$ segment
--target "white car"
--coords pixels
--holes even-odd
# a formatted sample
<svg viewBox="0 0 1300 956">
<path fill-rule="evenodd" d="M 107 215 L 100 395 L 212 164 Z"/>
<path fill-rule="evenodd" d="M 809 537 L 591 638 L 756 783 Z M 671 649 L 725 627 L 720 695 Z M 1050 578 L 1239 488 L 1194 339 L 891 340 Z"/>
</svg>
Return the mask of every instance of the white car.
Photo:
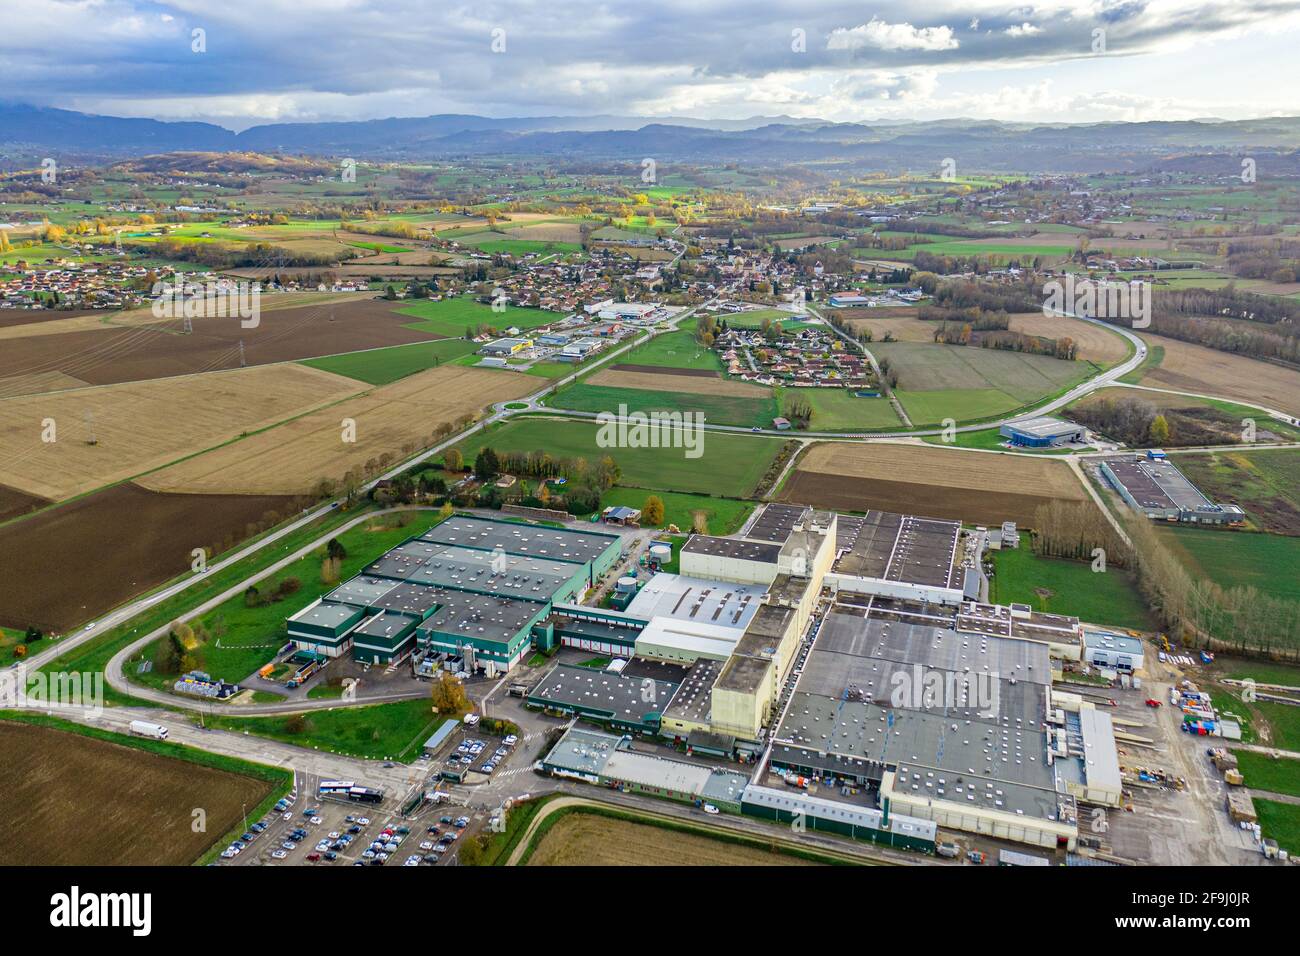
<svg viewBox="0 0 1300 956">
<path fill-rule="evenodd" d="M 401 864 L 404 866 L 416 866 L 420 865 L 421 857 L 417 855 L 411 855 Z"/>
<path fill-rule="evenodd" d="M 337 840 L 341 837 L 341 833 L 338 831 L 331 831 L 328 835 L 330 841 Z"/>
<path fill-rule="evenodd" d="M 715 806 L 706 802 L 702 807 L 705 813 L 715 815 L 720 813 L 719 809 Z"/>
<path fill-rule="evenodd" d="M 288 853 L 282 849 L 278 849 L 273 851 L 271 855 L 273 859 L 280 860 L 287 859 Z"/>
<path fill-rule="evenodd" d="M 433 841 L 429 841 L 425 840 L 419 844 L 419 848 L 423 851 L 431 851 L 434 845 Z"/>
<path fill-rule="evenodd" d="M 364 827 L 370 824 L 371 820 L 365 817 L 361 817 L 356 821 L 357 825 Z"/>
</svg>

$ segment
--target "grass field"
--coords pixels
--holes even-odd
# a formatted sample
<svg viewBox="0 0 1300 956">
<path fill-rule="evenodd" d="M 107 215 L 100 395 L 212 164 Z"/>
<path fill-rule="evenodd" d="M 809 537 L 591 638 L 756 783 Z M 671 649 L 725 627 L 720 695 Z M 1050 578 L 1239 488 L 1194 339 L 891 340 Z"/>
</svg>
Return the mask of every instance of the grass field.
<svg viewBox="0 0 1300 956">
<path fill-rule="evenodd" d="M 640 509 L 649 494 L 655 494 L 664 502 L 665 520 L 661 525 L 654 526 L 642 524 L 645 528 L 664 527 L 675 523 L 679 529 L 686 530 L 692 527 L 694 512 L 705 511 L 709 534 L 728 535 L 739 529 L 754 507 L 754 503 L 725 498 L 718 498 L 710 496 L 658 491 L 651 492 L 640 489 L 616 487 L 611 489 L 602 496 L 602 506 L 626 506 Z"/>
<path fill-rule="evenodd" d="M 593 422 L 562 420 L 530 416 L 516 419 L 471 436 L 460 447 L 466 461 L 472 461 L 478 450 L 488 444 L 498 451 L 526 452 L 543 449 L 556 458 L 584 458 L 593 463 L 610 454 L 619 465 L 622 473 L 619 485 L 657 490 L 727 494 L 743 497 L 751 494 L 783 444 L 780 438 L 705 432 L 702 437 L 702 455 L 697 458 L 686 458 L 684 448 L 604 448 L 597 446 L 598 425 Z"/>
<path fill-rule="evenodd" d="M 1300 797 L 1300 760 L 1284 758 L 1275 758 L 1261 753 L 1244 750 L 1235 750 L 1239 768 L 1245 779 L 1245 785 L 1251 789 Z"/>
<path fill-rule="evenodd" d="M 1000 434 L 999 427 L 978 430 L 958 432 L 954 435 L 955 440 L 951 442 L 944 441 L 942 436 L 931 435 L 923 438 L 926 443 L 935 445 L 961 448 L 1004 451 L 1009 450 L 1006 444 L 1007 439 Z M 1071 453 L 1068 449 L 1050 448 L 1025 448 L 1016 448 L 1017 453 L 1044 455 L 1066 455 Z"/>
<path fill-rule="evenodd" d="M 302 364 L 338 375 L 377 385 L 386 384 L 472 353 L 477 349 L 476 343 L 462 339 L 445 338 L 426 343 L 420 343 L 349 353 L 304 361 Z"/>
<path fill-rule="evenodd" d="M 1253 522 L 1264 531 L 1300 536 L 1300 449 L 1262 449 L 1254 452 L 1237 450 L 1177 456 L 1177 465 L 1211 500 L 1235 503 L 1246 509 Z"/>
<path fill-rule="evenodd" d="M 1036 556 L 1025 541 L 1021 547 L 993 552 L 995 574 L 990 583 L 990 598 L 995 604 L 1024 603 L 1044 612 L 1077 616 L 1085 622 L 1139 630 L 1150 630 L 1154 624 L 1130 576 L 1123 569 L 1109 568 L 1103 573 L 1092 572 L 1090 563 Z"/>
<path fill-rule="evenodd" d="M 347 552 L 336 577 L 328 582 L 322 579 L 323 548 L 304 557 L 256 585 L 262 594 L 269 594 L 291 577 L 299 582 L 301 588 L 283 600 L 249 608 L 241 594 L 189 623 L 197 629 L 200 623 L 212 639 L 197 645 L 192 652 L 194 667 L 233 683 L 242 681 L 272 659 L 287 638 L 284 619 L 344 582 L 392 547 L 440 522 L 437 511 L 420 511 L 373 519 L 343 533 L 337 538 Z M 144 675 L 138 675 L 134 660 L 123 669 L 134 680 L 169 691 L 176 675 L 164 673 L 158 665 Z M 164 638 L 142 651 L 137 660 L 157 660 L 168 639 Z"/>
<path fill-rule="evenodd" d="M 794 389 L 778 389 L 778 407 L 783 409 L 788 399 L 804 399 L 812 406 L 813 415 L 809 425 L 809 431 L 827 431 L 882 430 L 902 426 L 890 400 L 884 397 L 874 398 L 858 397 L 849 389 L 798 388 Z"/>
<path fill-rule="evenodd" d="M 620 405 L 625 405 L 629 412 L 675 411 L 693 415 L 702 415 L 706 423 L 749 427 L 758 426 L 768 428 L 778 413 L 776 400 L 769 392 L 767 397 L 748 397 L 702 394 L 691 391 L 691 376 L 673 376 L 681 381 L 681 392 L 671 392 L 649 389 L 610 387 L 579 382 L 567 387 L 547 401 L 554 407 L 577 411 L 618 413 Z"/>
<path fill-rule="evenodd" d="M 216 729 L 250 733 L 301 746 L 366 758 L 409 762 L 419 755 L 423 742 L 446 718 L 433 713 L 431 701 L 425 698 L 357 707 L 353 706 L 314 711 L 299 715 L 266 717 L 238 717 L 221 715 L 204 719 L 207 725 Z"/>
<path fill-rule="evenodd" d="M 693 330 L 682 330 L 656 336 L 648 342 L 636 348 L 620 358 L 620 363 L 692 369 L 721 370 L 721 364 L 716 354 L 695 341 Z"/>
<path fill-rule="evenodd" d="M 1225 588 L 1252 586 L 1262 593 L 1283 600 L 1300 601 L 1300 538 L 1258 533 L 1239 532 L 1171 526 L 1158 529 L 1165 541 L 1196 576 L 1214 580 Z"/>
<path fill-rule="evenodd" d="M 26 713 L 5 715 L 0 724 L 0 758 L 12 772 L 5 800 L 0 802 L 0 822 L 8 836 L 0 847 L 0 865 L 185 865 L 195 862 L 232 831 L 241 832 L 245 813 L 256 820 L 292 782 L 288 771 L 248 763 L 167 742 L 137 739 Z M 203 829 L 195 828 L 195 809 L 203 810 Z M 93 825 L 87 825 L 87 812 L 93 812 Z"/>
<path fill-rule="evenodd" d="M 507 306 L 503 312 L 495 312 L 492 307 L 464 297 L 454 299 L 414 301 L 398 310 L 415 319 L 407 327 L 450 338 L 463 337 L 470 326 L 484 325 L 501 330 L 513 327 L 529 329 L 559 321 L 563 317 L 559 314 L 538 309 Z"/>
<path fill-rule="evenodd" d="M 1045 356 L 974 347 L 898 342 L 871 346 L 878 360 L 888 360 L 899 381 L 894 391 L 915 425 L 939 424 L 946 418 L 962 421 L 976 420 L 1008 412 L 1048 398 L 1095 374 L 1098 369 L 1090 363 L 1065 361 Z"/>
<path fill-rule="evenodd" d="M 1287 850 L 1291 854 L 1300 853 L 1300 806 L 1263 799 L 1255 799 L 1254 804 L 1264 836 L 1276 840 L 1280 848 Z"/>
</svg>

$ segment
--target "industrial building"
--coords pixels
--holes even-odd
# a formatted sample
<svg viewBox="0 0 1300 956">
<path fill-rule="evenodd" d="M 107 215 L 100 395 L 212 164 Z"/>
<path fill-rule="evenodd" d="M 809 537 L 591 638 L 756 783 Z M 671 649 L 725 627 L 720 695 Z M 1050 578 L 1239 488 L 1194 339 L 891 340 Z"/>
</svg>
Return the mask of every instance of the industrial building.
<svg viewBox="0 0 1300 956">
<path fill-rule="evenodd" d="M 1151 452 L 1143 456 L 1120 456 L 1104 459 L 1100 466 L 1101 474 L 1131 508 L 1153 520 L 1212 525 L 1238 525 L 1244 521 L 1245 513 L 1240 507 L 1230 504 L 1217 504 L 1211 501 L 1160 452 Z"/>
<path fill-rule="evenodd" d="M 681 549 L 681 575 L 654 575 L 622 612 L 561 603 L 545 624 L 547 639 L 628 659 L 621 674 L 558 665 L 530 694 L 530 703 L 554 712 L 588 717 L 622 733 L 656 736 L 692 752 L 754 760 L 756 769 L 741 799 L 742 811 L 775 820 L 803 819 L 809 827 L 921 849 L 932 848 L 937 825 L 1048 847 L 1075 847 L 1079 802 L 1117 807 L 1122 789 L 1110 717 L 1079 696 L 1052 689 L 1066 661 L 1082 661 L 1089 648 L 1077 618 L 981 603 L 965 596 L 959 523 L 879 512 L 850 516 L 773 503 L 757 512 L 737 538 L 694 535 Z M 553 755 L 571 773 L 584 771 Z M 609 784 L 610 774 L 587 774 Z"/>
<path fill-rule="evenodd" d="M 1083 444 L 1087 442 L 1088 432 L 1085 426 L 1048 416 L 1044 416 L 1011 422 L 1003 425 L 999 431 L 1000 436 L 1007 438 L 1010 445 L 1036 448 L 1057 447 L 1069 444 Z"/>
<path fill-rule="evenodd" d="M 372 664 L 390 664 L 418 651 L 425 655 L 446 654 L 468 659 L 472 669 L 479 667 L 493 674 L 510 670 L 534 640 L 534 630 L 549 617 L 556 603 L 576 601 L 613 564 L 622 549 L 619 537 L 610 534 L 538 527 L 530 524 L 457 514 L 386 552 L 356 576 L 287 619 L 288 636 L 299 648 L 334 657 L 350 651 L 356 660 Z"/>
<path fill-rule="evenodd" d="M 1091 629 L 1085 629 L 1083 637 L 1084 641 L 1084 662 L 1099 667 L 1129 673 L 1139 672 L 1143 670 L 1145 653 L 1144 646 L 1139 639 L 1126 635 Z"/>
</svg>

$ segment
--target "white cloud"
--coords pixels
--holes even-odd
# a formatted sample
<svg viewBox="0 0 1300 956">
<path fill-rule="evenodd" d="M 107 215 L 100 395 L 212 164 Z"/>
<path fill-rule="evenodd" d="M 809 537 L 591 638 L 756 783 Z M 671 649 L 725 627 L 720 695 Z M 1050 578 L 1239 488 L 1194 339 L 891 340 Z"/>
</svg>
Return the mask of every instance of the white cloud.
<svg viewBox="0 0 1300 956">
<path fill-rule="evenodd" d="M 1043 32 L 1042 28 L 1028 22 L 1006 28 L 1003 32 L 1008 35 L 1013 37 L 1032 36 Z"/>
<path fill-rule="evenodd" d="M 907 22 L 891 24 L 874 17 L 868 23 L 850 28 L 838 28 L 831 32 L 827 45 L 827 49 L 842 49 L 855 50 L 866 46 L 891 51 L 936 51 L 956 49 L 959 43 L 949 26 L 928 27 L 918 28 Z"/>
</svg>

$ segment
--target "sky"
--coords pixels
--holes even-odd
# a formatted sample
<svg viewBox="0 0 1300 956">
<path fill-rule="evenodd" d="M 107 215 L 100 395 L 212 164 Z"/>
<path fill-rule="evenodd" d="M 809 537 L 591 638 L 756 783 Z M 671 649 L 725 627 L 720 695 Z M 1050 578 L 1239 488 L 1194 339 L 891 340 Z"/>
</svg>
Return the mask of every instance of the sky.
<svg viewBox="0 0 1300 956">
<path fill-rule="evenodd" d="M 471 113 L 493 117 L 604 115 L 722 119 L 777 116 L 857 122 L 970 118 L 1034 122 L 1092 122 L 1300 115 L 1300 0 L 1064 0 L 1018 5 L 971 2 L 845 2 L 821 0 L 624 0 L 612 4 L 565 0 L 450 0 L 0 0 L 0 99 L 111 115 L 211 121 L 236 130 L 263 123 Z"/>
</svg>

